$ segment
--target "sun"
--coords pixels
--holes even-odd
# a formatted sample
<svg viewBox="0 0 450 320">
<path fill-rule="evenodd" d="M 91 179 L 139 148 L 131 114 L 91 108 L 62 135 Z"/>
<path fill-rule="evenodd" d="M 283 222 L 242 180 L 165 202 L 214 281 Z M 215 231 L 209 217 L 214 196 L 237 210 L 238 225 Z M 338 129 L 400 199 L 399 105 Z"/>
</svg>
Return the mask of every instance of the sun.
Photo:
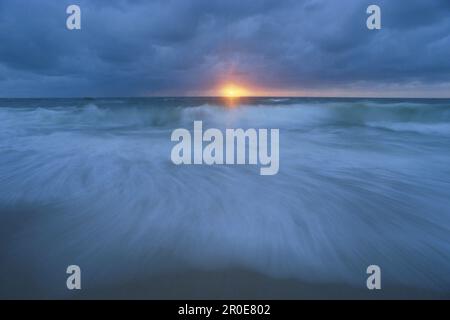
<svg viewBox="0 0 450 320">
<path fill-rule="evenodd" d="M 229 99 L 238 98 L 244 96 L 248 96 L 249 94 L 248 90 L 240 86 L 239 86 L 232 84 L 228 84 L 224 86 L 220 89 L 220 94 L 224 97 L 231 98 Z"/>
</svg>

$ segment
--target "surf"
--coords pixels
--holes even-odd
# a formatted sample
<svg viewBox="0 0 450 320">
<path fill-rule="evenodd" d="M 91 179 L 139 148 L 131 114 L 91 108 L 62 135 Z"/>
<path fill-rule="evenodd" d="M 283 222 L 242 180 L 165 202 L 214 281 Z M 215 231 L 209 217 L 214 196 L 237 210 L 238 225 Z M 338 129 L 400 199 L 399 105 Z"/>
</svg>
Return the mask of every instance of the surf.
<svg viewBox="0 0 450 320">
<path fill-rule="evenodd" d="M 219 272 L 223 270 L 246 270 L 274 279 L 309 282 L 315 285 L 328 282 L 351 286 L 365 285 L 365 271 L 368 265 L 379 265 L 383 271 L 383 283 L 387 285 L 448 292 L 450 263 L 449 216 L 445 210 L 450 207 L 450 147 L 450 136 L 446 128 L 436 125 L 450 123 L 450 102 L 446 100 L 292 99 L 272 102 L 269 98 L 242 99 L 242 104 L 232 109 L 220 104 L 220 98 L 119 99 L 56 99 L 0 100 L 0 215 L 1 259 L 4 266 L 19 278 L 29 278 L 38 273 L 33 292 L 49 286 L 58 288 L 59 275 L 73 258 L 84 270 L 102 270 L 101 275 L 87 280 L 91 287 L 129 284 L 134 279 L 150 279 L 195 270 L 202 272 Z M 202 121 L 204 129 L 217 128 L 225 138 L 227 129 L 276 128 L 280 130 L 279 151 L 280 170 L 276 175 L 265 177 L 255 174 L 255 165 L 174 165 L 170 156 L 175 143 L 171 139 L 172 132 L 179 128 L 189 129 L 193 141 L 193 121 Z M 31 289 L 18 286 L 0 275 L 5 288 Z M 54 291 L 55 296 L 64 296 L 64 292 Z M 198 149 L 204 152 L 207 141 Z"/>
</svg>

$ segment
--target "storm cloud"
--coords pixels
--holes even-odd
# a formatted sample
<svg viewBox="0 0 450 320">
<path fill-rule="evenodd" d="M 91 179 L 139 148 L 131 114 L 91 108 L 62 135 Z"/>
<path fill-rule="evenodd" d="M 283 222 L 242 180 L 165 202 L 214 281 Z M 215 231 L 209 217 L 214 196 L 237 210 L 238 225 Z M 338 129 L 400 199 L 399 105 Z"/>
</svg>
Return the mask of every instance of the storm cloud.
<svg viewBox="0 0 450 320">
<path fill-rule="evenodd" d="M 39 0 L 1 0 L 0 5 L 0 97 L 133 96 L 190 95 L 215 95 L 217 86 L 226 81 L 250 84 L 270 94 L 373 96 L 399 96 L 450 97 L 450 0 L 386 0 L 382 1 L 362 0 L 160 0 L 151 1 L 135 0 Z M 66 7 L 71 4 L 80 5 L 82 12 L 82 30 L 70 31 L 66 28 Z M 382 10 L 382 30 L 371 31 L 366 28 L 366 8 L 371 4 L 378 4 Z"/>
</svg>

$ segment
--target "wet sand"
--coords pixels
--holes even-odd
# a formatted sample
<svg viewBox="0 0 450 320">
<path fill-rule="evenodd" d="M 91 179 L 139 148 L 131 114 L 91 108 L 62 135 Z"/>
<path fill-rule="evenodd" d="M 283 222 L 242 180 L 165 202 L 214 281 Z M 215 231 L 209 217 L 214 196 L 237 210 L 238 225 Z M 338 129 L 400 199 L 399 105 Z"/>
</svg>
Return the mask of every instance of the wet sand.
<svg viewBox="0 0 450 320">
<path fill-rule="evenodd" d="M 358 288 L 336 284 L 316 284 L 301 282 L 295 279 L 277 279 L 253 272 L 242 270 L 229 270 L 217 272 L 191 271 L 174 274 L 169 274 L 152 277 L 96 290 L 82 292 L 74 294 L 71 298 L 86 299 L 155 299 L 196 300 L 200 299 L 227 300 L 258 299 L 265 300 L 272 299 L 276 300 L 283 299 L 290 300 L 331 299 L 335 300 L 346 299 L 361 299 L 365 300 L 380 299 L 446 299 L 450 298 L 449 294 L 397 286 L 384 288 L 379 291 L 370 291 L 365 288 Z"/>
</svg>

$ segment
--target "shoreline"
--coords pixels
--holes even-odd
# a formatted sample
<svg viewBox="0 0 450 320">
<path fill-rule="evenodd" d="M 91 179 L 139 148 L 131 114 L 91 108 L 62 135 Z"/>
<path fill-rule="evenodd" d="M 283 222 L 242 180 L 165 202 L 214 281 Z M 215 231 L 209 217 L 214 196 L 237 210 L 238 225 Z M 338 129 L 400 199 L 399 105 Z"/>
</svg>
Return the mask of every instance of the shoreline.
<svg viewBox="0 0 450 320">
<path fill-rule="evenodd" d="M 70 298 L 77 299 L 117 299 L 172 300 L 309 300 L 318 299 L 333 300 L 354 299 L 358 300 L 403 299 L 450 299 L 450 293 L 434 291 L 427 289 L 410 288 L 396 285 L 391 287 L 385 281 L 385 287 L 378 291 L 371 291 L 362 287 L 358 288 L 343 284 L 322 284 L 305 282 L 295 279 L 278 279 L 252 271 L 241 269 L 229 269 L 220 271 L 207 271 L 191 270 L 148 277 L 144 281 L 142 277 L 135 281 L 127 281 L 122 284 L 114 285 L 87 292 L 74 293 Z"/>
</svg>

